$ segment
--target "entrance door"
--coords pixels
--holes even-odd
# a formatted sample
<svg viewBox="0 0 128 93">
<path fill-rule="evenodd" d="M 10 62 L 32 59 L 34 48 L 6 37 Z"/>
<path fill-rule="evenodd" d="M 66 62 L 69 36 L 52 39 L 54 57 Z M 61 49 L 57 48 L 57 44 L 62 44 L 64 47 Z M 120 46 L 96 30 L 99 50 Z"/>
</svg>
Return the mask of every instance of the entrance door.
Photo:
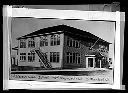
<svg viewBox="0 0 128 93">
<path fill-rule="evenodd" d="M 93 67 L 93 58 L 88 58 L 88 67 Z"/>
<path fill-rule="evenodd" d="M 95 57 L 86 57 L 86 68 L 94 68 L 95 66 Z"/>
</svg>

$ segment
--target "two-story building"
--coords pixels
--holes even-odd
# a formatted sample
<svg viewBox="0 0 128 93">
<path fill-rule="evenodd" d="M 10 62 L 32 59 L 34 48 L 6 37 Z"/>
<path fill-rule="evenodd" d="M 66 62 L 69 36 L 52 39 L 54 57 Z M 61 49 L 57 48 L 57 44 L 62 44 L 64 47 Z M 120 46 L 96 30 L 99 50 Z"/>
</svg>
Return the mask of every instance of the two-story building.
<svg viewBox="0 0 128 93">
<path fill-rule="evenodd" d="M 47 60 L 51 65 L 52 68 L 104 68 L 108 67 L 108 63 L 109 45 L 110 43 L 88 32 L 69 26 L 65 25 L 57 25 L 59 26 L 55 26 L 42 29 L 39 30 L 18 38 L 17 37 L 18 43 L 18 66 L 21 67 L 35 67 L 40 68 L 40 67 L 44 68 L 46 63 L 44 62 L 43 58 L 47 59 Z M 39 48 L 39 51 L 42 53 L 32 52 L 32 50 L 36 49 Z M 45 54 L 45 57 L 42 58 L 41 55 L 42 57 L 41 53 Z M 43 66 L 42 64 L 43 62 Z"/>
</svg>

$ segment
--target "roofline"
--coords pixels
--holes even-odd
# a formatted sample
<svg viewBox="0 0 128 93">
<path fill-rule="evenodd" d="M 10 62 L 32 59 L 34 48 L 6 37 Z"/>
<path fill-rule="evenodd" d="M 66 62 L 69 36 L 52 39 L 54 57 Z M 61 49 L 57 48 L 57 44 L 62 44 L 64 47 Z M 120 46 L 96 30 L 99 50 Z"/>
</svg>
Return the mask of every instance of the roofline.
<svg viewBox="0 0 128 93">
<path fill-rule="evenodd" d="M 97 38 L 98 40 L 98 37 L 100 41 L 101 39 L 102 43 L 104 41 L 106 43 L 111 44 L 113 44 L 104 40 L 99 37 L 92 34 L 93 33 L 87 32 L 90 34 L 94 36 L 95 37 L 97 37 L 95 38 L 90 37 L 86 37 L 89 38 L 97 40 L 95 39 Z M 64 32 L 70 33 L 72 32 L 66 31 Z M 82 37 L 84 36 L 80 35 L 78 35 Z"/>
<path fill-rule="evenodd" d="M 63 32 L 56 31 L 58 32 L 53 32 L 41 34 L 29 36 L 23 37 L 25 36 L 23 36 L 16 38 L 17 40 L 22 39 L 30 38 L 35 37 L 48 35 L 57 34 L 59 33 L 60 34 L 65 32 L 61 31 Z"/>
<path fill-rule="evenodd" d="M 56 32 L 54 31 L 54 32 L 48 32 L 48 33 L 37 34 L 38 35 L 26 36 L 32 34 L 33 33 L 36 32 L 35 30 L 34 32 L 28 34 L 20 37 L 16 38 L 18 41 L 19 39 L 26 39 L 26 38 L 31 38 L 31 37 L 38 37 L 38 36 L 51 35 L 52 34 L 64 33 L 66 32 L 69 33 L 69 31 L 57 31 Z M 86 31 L 83 31 L 83 30 L 66 25 L 57 25 L 57 26 L 47 27 L 47 28 L 40 29 L 40 30 L 45 30 L 46 29 L 46 30 L 54 27 L 58 27 L 58 26 L 66 26 L 66 27 L 69 27 L 73 29 L 80 30 L 80 31 L 87 33 L 95 37 L 96 37 L 95 39 L 97 38 L 97 39 L 100 38 L 100 40 L 104 42 L 109 44 L 113 44 L 106 41 L 100 38 L 101 38 L 91 33 Z M 71 31 L 70 33 L 72 33 Z M 39 30 L 36 30 L 39 31 Z M 79 34 L 80 35 L 80 34 Z M 94 39 L 94 38 L 93 39 Z"/>
</svg>

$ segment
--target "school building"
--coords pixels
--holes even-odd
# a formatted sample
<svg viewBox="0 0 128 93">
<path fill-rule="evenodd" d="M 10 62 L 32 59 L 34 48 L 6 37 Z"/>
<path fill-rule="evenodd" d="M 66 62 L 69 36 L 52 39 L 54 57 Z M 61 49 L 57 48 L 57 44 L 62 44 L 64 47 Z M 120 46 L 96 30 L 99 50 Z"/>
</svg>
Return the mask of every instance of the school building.
<svg viewBox="0 0 128 93">
<path fill-rule="evenodd" d="M 53 68 L 62 68 L 60 69 L 69 68 L 108 68 L 108 63 L 109 45 L 110 43 L 86 31 L 81 30 L 70 26 L 64 25 L 56 25 L 58 26 L 47 27 L 49 28 L 44 28 L 21 37 L 17 38 L 18 42 L 18 53 L 17 57 L 18 61 L 17 63 L 18 67 L 25 68 L 25 67 L 42 68 L 50 69 Z"/>
</svg>

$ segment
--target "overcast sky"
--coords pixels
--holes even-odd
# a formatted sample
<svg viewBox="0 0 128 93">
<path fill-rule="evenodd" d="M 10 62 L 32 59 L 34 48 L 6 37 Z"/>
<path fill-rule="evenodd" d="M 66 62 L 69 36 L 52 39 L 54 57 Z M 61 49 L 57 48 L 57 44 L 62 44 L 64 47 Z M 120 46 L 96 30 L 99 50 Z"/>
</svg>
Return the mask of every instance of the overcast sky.
<svg viewBox="0 0 128 93">
<path fill-rule="evenodd" d="M 110 45 L 110 56 L 114 55 L 113 54 L 114 40 L 115 24 L 114 22 L 98 21 L 93 21 L 77 20 L 70 20 L 54 19 L 44 19 L 28 18 L 14 18 L 12 21 L 12 47 L 16 47 L 18 43 L 17 42 L 16 38 L 18 38 L 19 37 L 35 31 L 41 29 L 48 27 L 49 27 L 62 24 L 68 25 L 76 28 L 81 29 L 83 30 L 91 33 L 109 42 L 113 44 Z"/>
</svg>

